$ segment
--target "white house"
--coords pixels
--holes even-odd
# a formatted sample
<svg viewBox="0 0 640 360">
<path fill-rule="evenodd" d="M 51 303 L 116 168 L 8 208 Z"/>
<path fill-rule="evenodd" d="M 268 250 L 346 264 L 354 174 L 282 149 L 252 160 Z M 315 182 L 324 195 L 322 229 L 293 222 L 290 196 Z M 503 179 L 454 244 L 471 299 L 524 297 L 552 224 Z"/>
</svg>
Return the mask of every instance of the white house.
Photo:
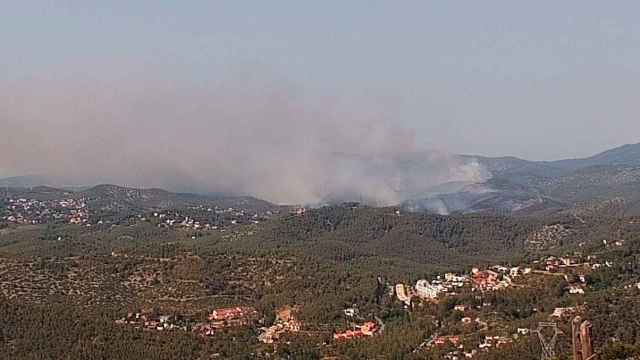
<svg viewBox="0 0 640 360">
<path fill-rule="evenodd" d="M 417 281 L 415 288 L 418 296 L 424 298 L 430 298 L 432 299 L 437 298 L 440 293 L 443 292 L 444 288 L 442 285 L 434 285 L 430 284 L 427 280 L 422 279 Z"/>
</svg>

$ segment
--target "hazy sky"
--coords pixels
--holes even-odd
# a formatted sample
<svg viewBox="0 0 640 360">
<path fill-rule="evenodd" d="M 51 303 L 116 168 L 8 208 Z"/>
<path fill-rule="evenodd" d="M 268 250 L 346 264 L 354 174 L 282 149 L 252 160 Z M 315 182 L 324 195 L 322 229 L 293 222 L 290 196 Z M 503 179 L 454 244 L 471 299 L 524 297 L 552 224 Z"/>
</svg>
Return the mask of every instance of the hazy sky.
<svg viewBox="0 0 640 360">
<path fill-rule="evenodd" d="M 276 83 L 298 94 L 303 104 L 317 97 L 334 97 L 348 103 L 352 99 L 378 105 L 399 126 L 415 130 L 415 142 L 451 152 L 496 155 L 509 154 L 531 159 L 548 159 L 584 156 L 624 143 L 640 142 L 640 20 L 640 2 L 634 1 L 425 1 L 163 1 L 157 0 L 63 1 L 4 1 L 0 15 L 0 96 L 18 87 L 27 93 L 42 80 L 62 90 L 79 82 L 90 88 L 93 80 L 117 86 L 117 82 L 138 79 L 194 84 L 208 83 L 240 76 Z"/>
</svg>

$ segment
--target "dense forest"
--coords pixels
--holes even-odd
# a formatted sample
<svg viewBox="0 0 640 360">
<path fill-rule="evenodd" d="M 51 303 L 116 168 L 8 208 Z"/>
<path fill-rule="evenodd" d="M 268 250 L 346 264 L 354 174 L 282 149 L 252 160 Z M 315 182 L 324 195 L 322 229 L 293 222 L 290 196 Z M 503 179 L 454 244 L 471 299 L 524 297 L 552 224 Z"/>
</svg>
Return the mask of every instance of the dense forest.
<svg viewBox="0 0 640 360">
<path fill-rule="evenodd" d="M 286 214 L 256 223 L 241 224 L 216 231 L 168 228 L 147 214 L 133 215 L 116 223 L 88 226 L 57 224 L 6 226 L 0 236 L 1 309 L 3 320 L 0 354 L 5 358 L 28 359 L 51 358 L 88 359 L 270 358 L 315 359 L 332 356 L 341 359 L 442 359 L 456 351 L 453 346 L 431 347 L 425 345 L 435 336 L 459 336 L 466 348 L 475 348 L 489 335 L 513 338 L 499 349 L 476 352 L 474 359 L 539 359 L 541 347 L 535 335 L 513 337 L 517 329 L 534 329 L 539 322 L 547 321 L 556 307 L 577 307 L 585 310 L 580 314 L 593 322 L 595 347 L 603 360 L 638 356 L 640 349 L 640 328 L 635 311 L 640 308 L 640 289 L 630 286 L 640 281 L 640 221 L 630 218 L 576 217 L 564 214 L 541 217 L 521 217 L 478 215 L 443 216 L 400 212 L 397 208 L 372 208 L 349 204 L 309 210 L 302 215 Z M 408 308 L 386 289 L 399 282 L 410 284 L 421 278 L 432 279 L 448 271 L 466 273 L 472 268 L 500 264 L 510 266 L 532 264 L 540 258 L 573 254 L 581 259 L 596 255 L 599 262 L 612 264 L 585 277 L 585 295 L 575 296 L 566 291 L 577 276 L 533 276 L 505 290 L 477 293 L 466 291 L 444 297 L 437 303 L 419 301 Z M 148 308 L 159 314 L 174 314 L 187 318 L 190 324 L 205 321 L 210 309 L 228 306 L 252 306 L 260 316 L 253 324 L 226 328 L 204 338 L 190 331 L 148 331 L 114 323 L 127 314 Z M 279 308 L 295 306 L 297 318 L 304 324 L 301 332 L 286 335 L 275 344 L 266 344 L 257 340 L 263 329 L 276 323 Z M 334 341 L 331 334 L 351 328 L 354 322 L 376 318 L 385 326 L 376 336 L 344 342 Z M 561 359 L 569 355 L 570 338 L 561 335 L 557 347 Z M 360 320 L 346 318 L 343 312 L 347 308 L 358 308 Z M 570 334 L 567 319 L 557 321 L 564 334 Z M 454 309 L 458 304 L 470 309 L 464 315 Z M 463 316 L 479 320 L 465 326 Z M 609 246 L 615 240 L 622 245 Z"/>
</svg>

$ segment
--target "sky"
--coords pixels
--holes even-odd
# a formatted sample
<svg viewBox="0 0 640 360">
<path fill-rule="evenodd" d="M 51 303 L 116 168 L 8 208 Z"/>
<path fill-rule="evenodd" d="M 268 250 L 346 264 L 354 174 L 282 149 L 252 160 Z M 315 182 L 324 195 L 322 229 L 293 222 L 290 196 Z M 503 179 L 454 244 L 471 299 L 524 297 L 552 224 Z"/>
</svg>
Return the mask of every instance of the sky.
<svg viewBox="0 0 640 360">
<path fill-rule="evenodd" d="M 4 103 L 6 118 L 13 117 L 11 129 L 25 132 L 44 123 L 53 128 L 67 116 L 57 103 L 55 112 L 40 104 L 64 93 L 80 97 L 99 87 L 110 91 L 95 95 L 96 99 L 112 99 L 136 92 L 139 102 L 150 102 L 140 93 L 151 93 L 158 99 L 157 89 L 165 86 L 175 93 L 206 97 L 227 87 L 253 98 L 263 93 L 284 92 L 296 106 L 322 114 L 326 107 L 338 107 L 343 118 L 332 120 L 338 133 L 354 117 L 384 117 L 384 127 L 411 130 L 407 142 L 449 153 L 519 156 L 533 161 L 586 156 L 623 144 L 640 142 L 640 122 L 637 118 L 640 97 L 640 4 L 636 1 L 541 1 L 529 2 L 499 1 L 332 1 L 312 2 L 290 1 L 117 1 L 5 1 L 0 14 L 0 97 L 20 93 L 20 100 Z M 4 152 L 15 161 L 0 163 L 0 175 L 18 172 L 15 163 L 22 155 L 10 151 L 17 141 L 4 134 Z M 31 122 L 26 114 L 16 115 L 15 104 L 43 109 L 30 117 L 48 117 Z M 36 135 L 48 141 L 49 126 Z M 111 105 L 123 106 L 122 98 Z"/>
</svg>

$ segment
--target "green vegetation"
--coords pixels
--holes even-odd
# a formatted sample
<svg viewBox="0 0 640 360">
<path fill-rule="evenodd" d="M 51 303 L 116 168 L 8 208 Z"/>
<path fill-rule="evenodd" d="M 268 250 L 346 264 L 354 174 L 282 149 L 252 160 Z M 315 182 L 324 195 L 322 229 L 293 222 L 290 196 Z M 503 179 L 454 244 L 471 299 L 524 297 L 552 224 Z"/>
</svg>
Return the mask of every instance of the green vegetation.
<svg viewBox="0 0 640 360">
<path fill-rule="evenodd" d="M 442 216 L 396 212 L 396 208 L 370 208 L 351 205 L 314 209 L 301 216 L 283 215 L 215 230 L 165 226 L 144 207 L 117 221 L 89 226 L 59 223 L 7 226 L 0 234 L 0 313 L 4 322 L 0 336 L 0 358 L 25 359 L 48 358 L 172 359 L 245 358 L 319 359 L 325 356 L 352 359 L 440 359 L 454 349 L 450 346 L 432 347 L 425 345 L 434 335 L 458 335 L 466 349 L 477 349 L 487 335 L 513 339 L 501 348 L 475 354 L 478 359 L 538 359 L 540 348 L 534 335 L 514 336 L 518 329 L 534 329 L 539 321 L 548 321 L 555 307 L 578 307 L 593 323 L 595 346 L 604 360 L 637 355 L 640 348 L 640 290 L 634 285 L 640 281 L 640 223 L 639 219 L 590 215 L 576 216 L 559 214 L 540 217 L 513 217 L 486 215 Z M 537 274 L 524 277 L 506 289 L 482 293 L 465 290 L 442 298 L 438 305 L 417 300 L 410 310 L 388 293 L 387 285 L 398 283 L 413 284 L 420 278 L 431 279 L 446 272 L 469 272 L 471 268 L 498 264 L 531 266 L 536 260 L 568 253 L 582 259 L 593 255 L 602 268 L 587 272 L 584 296 L 568 294 L 567 285 L 579 281 L 574 273 L 567 277 Z M 151 309 L 154 313 L 187 316 L 193 323 L 205 321 L 213 307 L 252 306 L 260 313 L 258 321 L 248 326 L 225 328 L 206 338 L 187 330 L 151 331 L 114 323 L 128 313 Z M 276 311 L 285 306 L 297 306 L 296 317 L 304 324 L 301 333 L 289 334 L 275 344 L 262 344 L 256 337 L 276 320 Z M 333 341 L 332 333 L 352 328 L 354 322 L 380 319 L 386 328 L 374 337 L 342 342 Z M 564 336 L 557 348 L 566 359 L 570 340 Z M 359 319 L 346 318 L 342 310 L 352 307 L 359 309 Z M 565 334 L 569 334 L 568 319 L 557 320 Z M 464 313 L 454 309 L 457 304 L 467 307 Z M 472 323 L 462 323 L 467 316 Z"/>
</svg>

